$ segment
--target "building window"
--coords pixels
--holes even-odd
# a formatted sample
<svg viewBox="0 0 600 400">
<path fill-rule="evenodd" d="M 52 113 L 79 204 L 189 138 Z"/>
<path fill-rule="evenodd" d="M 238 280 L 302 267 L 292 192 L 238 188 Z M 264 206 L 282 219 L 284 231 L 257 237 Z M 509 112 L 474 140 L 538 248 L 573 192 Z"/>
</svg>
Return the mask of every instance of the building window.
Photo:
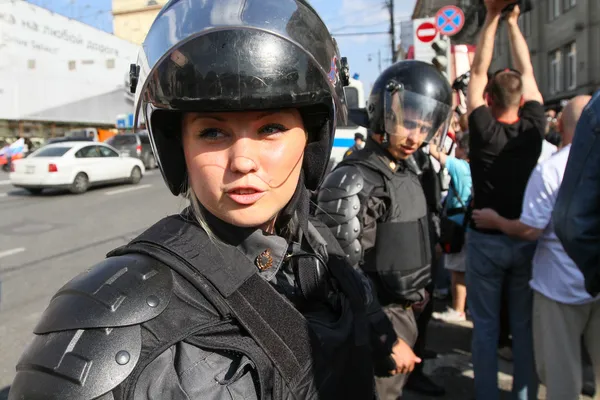
<svg viewBox="0 0 600 400">
<path fill-rule="evenodd" d="M 564 0 L 564 10 L 568 10 L 576 6 L 576 0 Z"/>
<path fill-rule="evenodd" d="M 574 42 L 567 46 L 566 66 L 567 72 L 566 78 L 567 90 L 574 90 L 577 86 L 577 67 L 576 46 L 576 42 Z"/>
<path fill-rule="evenodd" d="M 527 37 L 531 35 L 531 12 L 527 12 L 523 14 L 522 13 L 518 21 L 521 31 L 525 37 Z"/>
<path fill-rule="evenodd" d="M 29 61 L 28 59 L 28 68 L 31 69 L 35 69 L 36 65 L 36 61 L 34 59 L 30 59 Z"/>
<path fill-rule="evenodd" d="M 106 68 L 109 69 L 114 69 L 115 67 L 115 60 L 113 59 L 107 59 L 106 62 Z"/>
<path fill-rule="evenodd" d="M 75 70 L 76 68 L 76 61 L 69 61 L 68 64 L 68 69 L 71 70 Z"/>
<path fill-rule="evenodd" d="M 548 0 L 548 21 L 552 21 L 556 19 L 560 16 L 561 8 L 561 0 Z"/>
<path fill-rule="evenodd" d="M 557 94 L 561 89 L 561 50 L 557 50 L 549 54 L 549 89 L 551 94 Z"/>
</svg>

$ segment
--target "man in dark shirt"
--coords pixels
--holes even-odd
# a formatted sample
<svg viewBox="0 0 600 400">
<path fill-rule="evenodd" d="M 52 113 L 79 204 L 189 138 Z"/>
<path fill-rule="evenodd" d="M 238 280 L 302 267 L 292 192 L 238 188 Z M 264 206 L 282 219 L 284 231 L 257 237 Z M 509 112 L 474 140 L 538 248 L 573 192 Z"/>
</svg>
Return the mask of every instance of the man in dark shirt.
<svg viewBox="0 0 600 400">
<path fill-rule="evenodd" d="M 507 219 L 519 218 L 527 181 L 540 156 L 545 126 L 543 100 L 536 83 L 527 44 L 517 24 L 519 12 L 518 5 L 506 18 L 515 70 L 502 70 L 488 77 L 487 73 L 492 59 L 495 34 L 504 9 L 512 0 L 486 0 L 487 14 L 473 62 L 467 98 L 467 112 L 469 116 L 470 156 L 474 193 L 474 209 L 491 208 Z M 537 381 L 533 356 L 533 342 L 531 326 L 532 310 L 532 294 L 529 284 L 534 244 L 509 237 L 498 231 L 481 230 L 471 226 L 467 243 L 467 278 L 468 304 L 474 323 L 472 346 L 476 399 L 499 400 L 499 393 L 497 381 L 498 361 L 496 352 L 499 330 L 499 319 L 502 289 L 505 282 L 508 290 L 510 323 L 513 340 L 514 368 L 513 394 L 520 400 L 537 399 Z"/>
</svg>

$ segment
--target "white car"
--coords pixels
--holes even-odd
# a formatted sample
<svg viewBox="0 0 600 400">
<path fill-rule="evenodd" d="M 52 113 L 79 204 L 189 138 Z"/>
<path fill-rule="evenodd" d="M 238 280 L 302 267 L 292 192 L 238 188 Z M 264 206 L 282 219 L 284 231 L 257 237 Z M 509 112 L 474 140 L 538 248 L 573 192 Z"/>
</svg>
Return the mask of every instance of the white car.
<svg viewBox="0 0 600 400">
<path fill-rule="evenodd" d="M 65 188 L 76 194 L 84 193 L 90 186 L 108 183 L 127 183 L 136 184 L 142 179 L 145 169 L 142 161 L 136 158 L 121 155 L 112 147 L 104 143 L 75 141 L 50 144 L 39 149 L 23 159 L 16 160 L 12 163 L 9 178 L 12 185 L 19 188 L 23 188 L 34 194 L 39 194 L 44 188 Z"/>
</svg>

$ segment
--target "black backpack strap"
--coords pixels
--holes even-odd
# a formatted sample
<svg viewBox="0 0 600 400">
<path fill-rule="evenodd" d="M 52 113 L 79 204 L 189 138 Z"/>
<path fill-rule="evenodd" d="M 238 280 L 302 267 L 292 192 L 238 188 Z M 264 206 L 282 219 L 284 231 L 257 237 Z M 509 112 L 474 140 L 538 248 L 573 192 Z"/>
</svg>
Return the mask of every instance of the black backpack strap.
<svg viewBox="0 0 600 400">
<path fill-rule="evenodd" d="M 185 277 L 217 307 L 223 315 L 232 314 L 269 357 L 286 382 L 291 383 L 296 379 L 312 360 L 311 334 L 306 319 L 267 282 L 256 273 L 256 268 L 237 248 L 211 239 L 203 229 L 179 216 L 172 216 L 164 219 L 143 233 L 126 246 L 125 251 L 146 253 L 160 259 Z"/>
</svg>

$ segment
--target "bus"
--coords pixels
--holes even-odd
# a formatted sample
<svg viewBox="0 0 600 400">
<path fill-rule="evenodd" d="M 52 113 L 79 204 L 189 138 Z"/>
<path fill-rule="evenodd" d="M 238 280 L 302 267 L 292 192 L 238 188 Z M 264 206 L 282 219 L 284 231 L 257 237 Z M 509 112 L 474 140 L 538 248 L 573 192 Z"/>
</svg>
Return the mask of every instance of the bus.
<svg viewBox="0 0 600 400">
<path fill-rule="evenodd" d="M 366 139 L 367 135 L 367 129 L 356 124 L 348 119 L 347 123 L 343 125 L 342 121 L 338 121 L 334 139 L 333 147 L 330 160 L 330 168 L 332 168 L 343 159 L 344 154 L 350 147 L 354 145 L 354 136 L 357 132 L 363 134 Z M 358 108 L 366 108 L 366 102 L 363 84 L 358 80 L 350 79 L 350 84 L 344 88 L 347 105 L 349 109 Z"/>
</svg>

